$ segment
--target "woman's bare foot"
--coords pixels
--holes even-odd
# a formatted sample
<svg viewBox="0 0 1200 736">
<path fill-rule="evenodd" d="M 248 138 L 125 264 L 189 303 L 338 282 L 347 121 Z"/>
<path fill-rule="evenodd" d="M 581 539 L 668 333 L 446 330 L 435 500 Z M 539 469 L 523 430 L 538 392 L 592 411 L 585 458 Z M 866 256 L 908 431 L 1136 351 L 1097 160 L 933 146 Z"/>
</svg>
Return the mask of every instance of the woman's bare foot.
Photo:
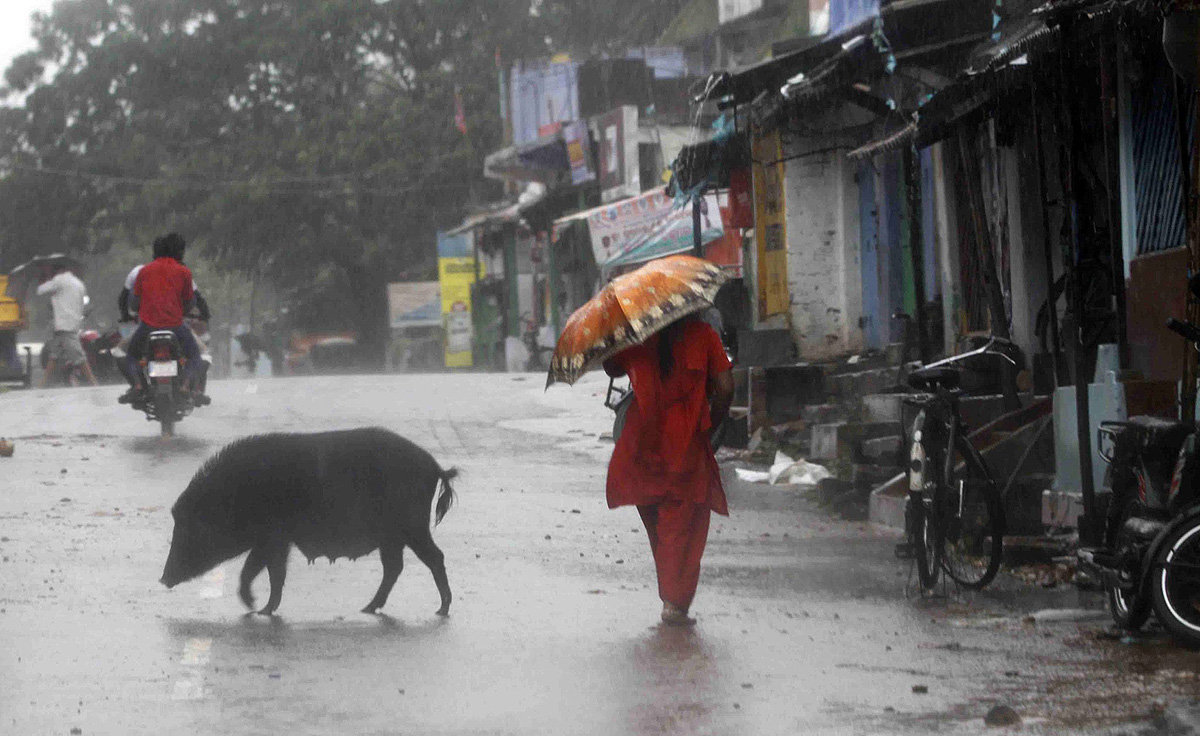
<svg viewBox="0 0 1200 736">
<path fill-rule="evenodd" d="M 696 619 L 689 617 L 686 610 L 668 602 L 664 602 L 663 610 L 661 615 L 661 619 L 664 624 L 675 626 L 690 626 L 696 624 Z"/>
</svg>

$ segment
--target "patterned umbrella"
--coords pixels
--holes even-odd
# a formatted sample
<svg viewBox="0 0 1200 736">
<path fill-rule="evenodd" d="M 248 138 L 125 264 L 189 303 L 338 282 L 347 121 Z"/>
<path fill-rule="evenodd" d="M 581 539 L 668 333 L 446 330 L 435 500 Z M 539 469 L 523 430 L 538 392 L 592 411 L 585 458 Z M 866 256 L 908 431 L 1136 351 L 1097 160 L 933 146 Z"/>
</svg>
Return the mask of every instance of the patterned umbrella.
<svg viewBox="0 0 1200 736">
<path fill-rule="evenodd" d="M 557 381 L 572 384 L 586 372 L 626 348 L 644 341 L 667 325 L 685 316 L 708 308 L 728 277 L 720 267 L 702 259 L 685 255 L 676 255 L 650 262 L 638 269 L 614 279 L 570 317 L 558 341 L 548 376 L 547 387 Z"/>
</svg>

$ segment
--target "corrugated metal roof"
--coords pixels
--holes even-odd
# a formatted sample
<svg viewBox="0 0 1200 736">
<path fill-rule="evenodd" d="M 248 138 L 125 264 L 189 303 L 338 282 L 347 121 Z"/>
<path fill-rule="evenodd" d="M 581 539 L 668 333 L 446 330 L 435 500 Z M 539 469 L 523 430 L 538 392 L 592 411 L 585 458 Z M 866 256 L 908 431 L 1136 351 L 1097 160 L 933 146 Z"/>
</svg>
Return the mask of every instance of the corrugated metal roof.
<svg viewBox="0 0 1200 736">
<path fill-rule="evenodd" d="M 1186 223 L 1182 208 L 1182 183 L 1176 107 L 1169 70 L 1160 69 L 1151 83 L 1135 86 L 1132 98 L 1132 126 L 1137 234 L 1138 255 L 1172 249 L 1186 244 Z M 1195 128 L 1194 114 L 1190 125 Z"/>
</svg>

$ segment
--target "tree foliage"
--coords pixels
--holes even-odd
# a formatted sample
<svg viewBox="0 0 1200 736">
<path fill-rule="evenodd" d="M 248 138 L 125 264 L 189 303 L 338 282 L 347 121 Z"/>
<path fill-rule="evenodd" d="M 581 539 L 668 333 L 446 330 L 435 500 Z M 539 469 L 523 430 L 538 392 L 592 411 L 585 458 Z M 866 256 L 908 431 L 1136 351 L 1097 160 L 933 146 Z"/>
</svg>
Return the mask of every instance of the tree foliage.
<svg viewBox="0 0 1200 736">
<path fill-rule="evenodd" d="M 647 10 L 627 0 L 614 4 L 628 9 L 604 20 L 599 3 L 516 0 L 333 0 L 64 0 L 34 18 L 37 49 L 14 60 L 3 76 L 10 98 L 22 101 L 0 109 L 0 267 L 8 268 L 35 252 L 53 249 L 103 254 L 116 243 L 148 243 L 154 234 L 176 228 L 220 264 L 271 280 L 282 289 L 341 292 L 347 317 L 371 339 L 382 337 L 384 284 L 391 280 L 433 275 L 433 232 L 460 219 L 467 204 L 495 194 L 481 178 L 482 156 L 501 145 L 496 60 L 546 55 L 551 48 L 597 48 L 632 22 L 643 33 Z M 454 126 L 455 97 L 460 94 L 468 121 L 466 136 Z"/>
</svg>

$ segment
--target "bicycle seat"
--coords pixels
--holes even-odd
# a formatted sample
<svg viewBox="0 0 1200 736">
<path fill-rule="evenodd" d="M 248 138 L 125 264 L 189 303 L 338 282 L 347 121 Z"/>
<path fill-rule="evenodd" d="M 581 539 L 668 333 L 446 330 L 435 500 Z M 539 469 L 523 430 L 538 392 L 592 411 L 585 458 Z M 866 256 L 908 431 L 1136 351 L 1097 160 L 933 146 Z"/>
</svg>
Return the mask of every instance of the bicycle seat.
<svg viewBox="0 0 1200 736">
<path fill-rule="evenodd" d="M 952 390 L 959 387 L 961 379 L 961 370 L 951 367 L 937 367 L 933 368 L 925 368 L 914 371 L 908 375 L 907 382 L 912 388 L 923 391 L 934 391 L 940 389 Z"/>
<path fill-rule="evenodd" d="M 1123 421 L 1105 421 L 1100 423 L 1101 427 L 1122 430 L 1122 434 L 1134 434 L 1149 441 L 1155 441 L 1160 439 L 1181 440 L 1196 429 L 1193 423 L 1186 423 L 1152 416 L 1138 415 Z"/>
</svg>

